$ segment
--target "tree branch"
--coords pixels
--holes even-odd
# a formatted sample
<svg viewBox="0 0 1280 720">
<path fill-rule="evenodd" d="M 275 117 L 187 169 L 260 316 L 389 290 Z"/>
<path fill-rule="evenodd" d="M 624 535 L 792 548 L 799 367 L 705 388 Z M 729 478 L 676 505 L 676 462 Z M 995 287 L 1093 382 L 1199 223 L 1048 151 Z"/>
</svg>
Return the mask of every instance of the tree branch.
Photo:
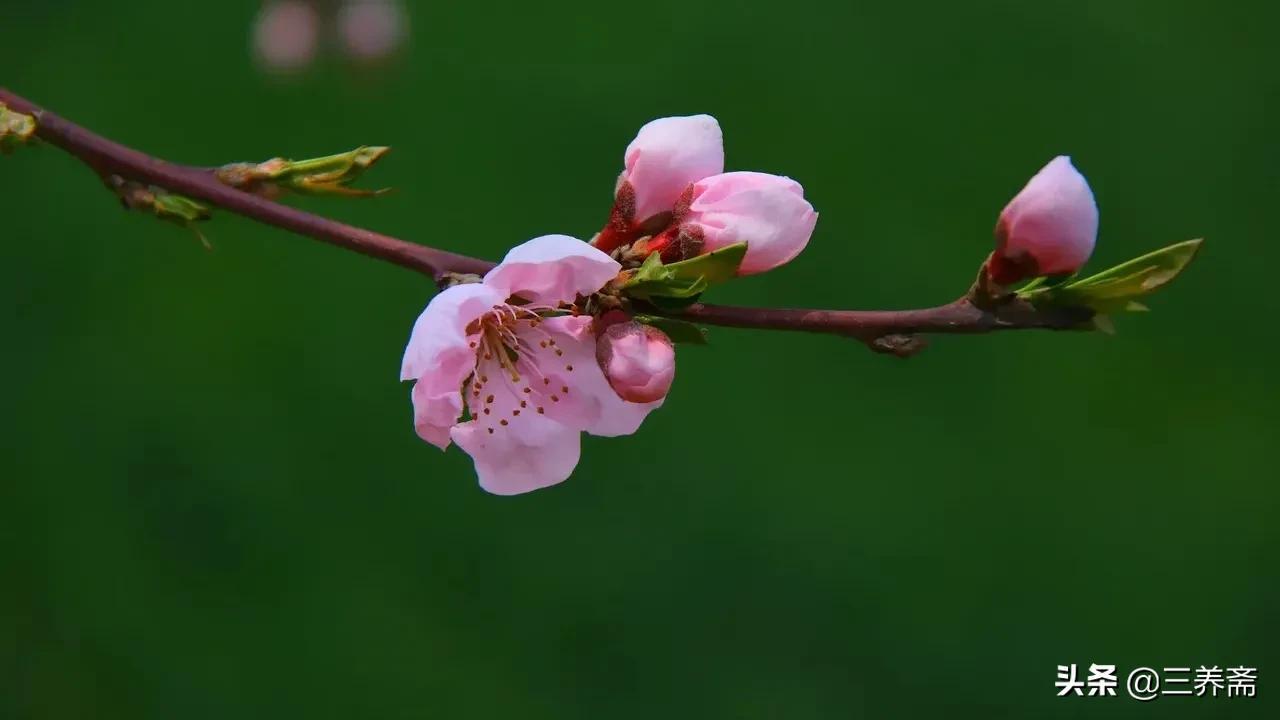
<svg viewBox="0 0 1280 720">
<path fill-rule="evenodd" d="M 445 272 L 484 273 L 494 264 L 483 260 L 423 246 L 304 212 L 222 184 L 208 170 L 172 164 L 111 141 L 41 108 L 4 88 L 0 88 L 0 101 L 16 112 L 36 116 L 37 122 L 36 137 L 77 157 L 98 172 L 118 174 L 125 178 L 158 186 L 170 191 L 203 201 L 248 218 L 342 247 L 438 278 Z"/>
<path fill-rule="evenodd" d="M 983 310 L 966 297 L 946 305 L 924 309 L 896 311 L 859 311 L 755 308 L 696 304 L 686 309 L 681 317 L 694 322 L 743 328 L 800 331 L 837 334 L 869 341 L 888 334 L 919 334 L 923 333 L 974 334 L 1017 329 L 1076 329 L 1093 315 L 1091 310 L 1075 308 L 1057 308 L 1047 311 L 1016 300 L 1008 301 L 995 310 Z"/>
<path fill-rule="evenodd" d="M 245 217 L 420 272 L 439 282 L 449 273 L 483 273 L 495 266 L 493 262 L 423 246 L 311 214 L 221 183 L 208 169 L 172 164 L 107 139 L 43 109 L 0 86 L 0 101 L 12 110 L 37 118 L 36 137 L 73 155 L 100 174 L 114 174 L 199 200 Z M 924 333 L 971 334 L 1024 329 L 1076 329 L 1092 315 L 1090 310 L 1066 308 L 1043 310 L 1016 300 L 988 309 L 975 305 L 969 294 L 960 300 L 933 308 L 899 311 L 775 309 L 696 304 L 680 312 L 650 311 L 707 325 L 834 334 L 859 339 L 875 350 L 906 357 L 924 346 L 915 336 Z"/>
</svg>

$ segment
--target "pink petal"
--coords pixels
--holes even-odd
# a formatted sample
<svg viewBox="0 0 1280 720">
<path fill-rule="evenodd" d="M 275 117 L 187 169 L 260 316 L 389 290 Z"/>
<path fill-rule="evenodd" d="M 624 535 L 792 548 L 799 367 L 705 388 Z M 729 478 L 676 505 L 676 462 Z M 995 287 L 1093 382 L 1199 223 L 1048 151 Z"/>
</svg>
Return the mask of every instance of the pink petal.
<svg viewBox="0 0 1280 720">
<path fill-rule="evenodd" d="M 414 409 L 415 429 L 422 439 L 444 450 L 449 446 L 449 430 L 462 414 L 463 402 L 460 391 L 463 382 L 475 369 L 475 354 L 467 348 L 450 348 L 440 354 L 437 364 L 414 385 L 410 394 Z"/>
<path fill-rule="evenodd" d="M 1039 171 L 1002 211 L 996 230 L 998 260 L 1009 261 L 1003 266 L 998 263 L 995 269 L 1012 268 L 1019 263 L 1028 263 L 1027 273 L 1039 275 L 1070 274 L 1081 268 L 1089 258 L 1095 246 L 1099 220 L 1098 209 L 1092 192 L 1086 180 L 1076 169 L 1067 156 L 1057 156 Z M 998 273 L 1004 276 L 997 282 L 1015 282 L 1025 273 L 1009 269 Z"/>
<path fill-rule="evenodd" d="M 426 385 L 416 384 L 410 392 L 414 408 L 414 417 L 415 430 L 420 438 L 444 451 L 450 445 L 450 430 L 462 413 L 462 401 L 459 392 L 431 397 L 425 393 Z"/>
<path fill-rule="evenodd" d="M 421 438 L 443 450 L 449 445 L 449 427 L 456 422 L 462 411 L 461 384 L 472 372 L 476 363 L 475 353 L 469 345 L 466 326 L 502 300 L 495 290 L 479 283 L 454 286 L 439 293 L 428 305 L 416 322 L 402 362 L 401 380 L 417 380 L 411 392 L 416 430 Z"/>
<path fill-rule="evenodd" d="M 466 326 L 497 304 L 504 302 L 506 296 L 494 288 L 482 283 L 472 283 L 452 287 L 437 294 L 417 319 L 403 355 L 401 375 L 401 381 L 418 379 L 438 365 L 440 354 L 452 348 L 467 348 Z"/>
<path fill-rule="evenodd" d="M 580 448 L 580 432 L 535 413 L 528 407 L 520 408 L 521 396 L 508 383 L 488 386 L 485 396 L 472 403 L 473 420 L 452 427 L 451 438 L 473 458 L 480 485 L 489 492 L 501 495 L 520 494 L 559 483 L 568 478 L 579 460 Z"/>
<path fill-rule="evenodd" d="M 759 273 L 779 266 L 793 259 L 806 247 L 817 221 L 817 213 L 804 198 L 802 185 L 789 178 L 756 172 L 732 172 L 709 177 L 695 184 L 690 211 L 682 222 L 699 226 L 702 230 L 706 252 L 740 242 L 748 243 L 747 253 L 739 271 L 741 275 Z"/>
<path fill-rule="evenodd" d="M 573 366 L 573 372 L 563 372 L 553 365 L 547 368 L 553 385 L 562 382 L 570 388 L 569 403 L 554 410 L 558 421 L 599 436 L 620 436 L 635 433 L 649 412 L 661 406 L 664 400 L 642 403 L 626 401 L 620 398 L 610 385 L 599 366 L 595 356 L 595 338 L 590 317 L 563 316 L 547 319 L 542 326 L 553 333 L 564 352 L 562 359 L 564 366 Z"/>
<path fill-rule="evenodd" d="M 689 185 L 709 176 L 723 172 L 724 162 L 723 140 L 721 130 L 715 118 L 705 114 L 686 117 L 671 117 L 656 119 L 644 125 L 626 150 L 623 180 L 630 183 L 636 194 L 635 220 L 642 221 L 659 213 L 671 211 L 680 195 Z"/>
<path fill-rule="evenodd" d="M 621 266 L 603 252 L 580 240 L 564 235 L 546 235 L 526 242 L 510 250 L 502 262 L 485 276 L 484 283 L 505 297 L 516 296 L 541 304 L 554 305 L 571 302 L 580 295 L 589 295 L 599 290 L 621 270 Z"/>
</svg>

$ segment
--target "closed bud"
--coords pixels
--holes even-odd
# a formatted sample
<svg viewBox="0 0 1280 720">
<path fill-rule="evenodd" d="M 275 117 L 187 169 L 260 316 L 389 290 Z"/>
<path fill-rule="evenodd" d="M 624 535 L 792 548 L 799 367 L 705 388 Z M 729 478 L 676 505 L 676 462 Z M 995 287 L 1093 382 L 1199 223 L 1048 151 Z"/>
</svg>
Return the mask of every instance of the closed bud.
<svg viewBox="0 0 1280 720">
<path fill-rule="evenodd" d="M 1079 270 L 1089 258 L 1095 245 L 1099 218 L 1094 196 L 1086 180 L 1076 169 L 1067 156 L 1058 156 L 1039 171 L 1002 211 L 995 231 L 996 248 L 987 264 L 991 279 L 999 285 L 1008 285 L 1025 279 L 1043 276 L 1072 274 Z"/>
<path fill-rule="evenodd" d="M 738 271 L 739 275 L 749 275 L 773 269 L 792 260 L 805 248 L 814 230 L 818 216 L 811 204 L 804 198 L 802 185 L 789 178 L 757 172 L 731 172 L 705 178 L 694 184 L 687 209 L 682 208 L 678 220 L 685 234 L 699 239 L 698 252 L 709 252 L 742 242 L 747 242 L 747 252 Z"/>
<path fill-rule="evenodd" d="M 674 378 L 675 368 L 675 351 L 671 340 L 661 331 L 654 327 L 634 321 L 627 321 L 609 325 L 597 339 L 596 353 L 598 362 L 612 389 L 624 400 L 637 403 L 650 403 L 665 398 Z"/>
</svg>

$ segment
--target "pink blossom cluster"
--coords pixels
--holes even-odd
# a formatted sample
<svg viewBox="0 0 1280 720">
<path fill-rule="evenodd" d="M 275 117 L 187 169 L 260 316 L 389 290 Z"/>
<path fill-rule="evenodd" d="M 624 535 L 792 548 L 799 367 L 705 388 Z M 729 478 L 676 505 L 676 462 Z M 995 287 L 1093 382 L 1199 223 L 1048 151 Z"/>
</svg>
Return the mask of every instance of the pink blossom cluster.
<svg viewBox="0 0 1280 720">
<path fill-rule="evenodd" d="M 648 249 L 662 252 L 664 260 L 678 260 L 746 241 L 747 253 L 739 269 L 740 274 L 755 274 L 780 266 L 795 258 L 807 245 L 819 216 L 805 199 L 802 186 L 790 178 L 758 172 L 724 172 L 723 136 L 718 122 L 709 115 L 661 118 L 644 125 L 625 151 L 625 170 L 619 178 L 611 219 L 593 243 L 606 252 L 648 236 Z"/>
<path fill-rule="evenodd" d="M 626 271 L 616 258 L 637 247 L 672 263 L 735 244 L 747 243 L 738 274 L 760 273 L 791 261 L 807 246 L 818 217 L 799 184 L 788 178 L 756 172 L 724 172 L 723 138 L 717 120 L 707 115 L 662 118 L 646 124 L 627 148 L 608 223 L 590 243 L 565 235 L 544 235 L 517 246 L 479 282 L 454 285 L 435 296 L 417 320 L 404 354 L 400 378 L 415 381 L 411 395 L 419 437 L 443 450 L 454 442 L 472 457 L 481 487 L 495 494 L 519 494 L 558 483 L 570 476 L 580 459 L 580 433 L 614 437 L 634 433 L 651 411 L 662 405 L 675 376 L 675 350 L 667 335 L 615 308 L 597 312 L 592 298 L 614 294 Z M 1036 175 L 1002 213 L 988 270 L 999 283 L 1033 276 L 1073 272 L 1089 257 L 1096 236 L 1097 212 L 1088 184 L 1063 156 Z"/>
</svg>

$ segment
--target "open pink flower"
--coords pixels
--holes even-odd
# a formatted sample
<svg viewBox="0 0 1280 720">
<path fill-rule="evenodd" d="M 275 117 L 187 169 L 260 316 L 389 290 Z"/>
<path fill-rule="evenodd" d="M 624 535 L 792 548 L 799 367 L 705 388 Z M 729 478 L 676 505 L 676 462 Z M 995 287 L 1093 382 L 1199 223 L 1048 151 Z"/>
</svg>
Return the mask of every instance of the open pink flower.
<svg viewBox="0 0 1280 720">
<path fill-rule="evenodd" d="M 559 483 L 569 476 L 579 460 L 580 431 L 611 437 L 635 432 L 647 414 L 663 402 L 634 403 L 622 400 L 612 389 L 597 364 L 592 318 L 563 312 L 577 297 L 597 292 L 621 270 L 618 263 L 584 242 L 564 235 L 548 235 L 517 246 L 479 283 L 457 285 L 438 294 L 418 318 L 403 357 L 401 380 L 417 380 L 411 392 L 417 432 L 425 440 L 445 450 L 452 440 L 472 456 L 481 486 L 493 494 L 517 494 Z"/>
<path fill-rule="evenodd" d="M 1094 249 L 1098 229 L 1099 215 L 1093 194 L 1086 180 L 1076 169 L 1067 156 L 1057 156 L 1037 173 L 1001 212 L 995 231 L 996 247 L 988 266 L 993 280 L 998 284 L 1007 285 L 1031 277 L 1074 273 L 1084 265 Z"/>
<path fill-rule="evenodd" d="M 809 242 L 818 216 L 804 198 L 802 185 L 789 178 L 754 172 L 723 173 L 724 159 L 722 135 L 717 121 L 709 115 L 661 118 L 645 125 L 628 147 L 610 219 L 593 243 L 607 253 L 644 237 L 651 237 L 648 247 L 668 261 L 679 260 L 741 242 L 747 242 L 747 254 L 738 274 L 753 274 L 777 267 L 796 257 Z"/>
</svg>

